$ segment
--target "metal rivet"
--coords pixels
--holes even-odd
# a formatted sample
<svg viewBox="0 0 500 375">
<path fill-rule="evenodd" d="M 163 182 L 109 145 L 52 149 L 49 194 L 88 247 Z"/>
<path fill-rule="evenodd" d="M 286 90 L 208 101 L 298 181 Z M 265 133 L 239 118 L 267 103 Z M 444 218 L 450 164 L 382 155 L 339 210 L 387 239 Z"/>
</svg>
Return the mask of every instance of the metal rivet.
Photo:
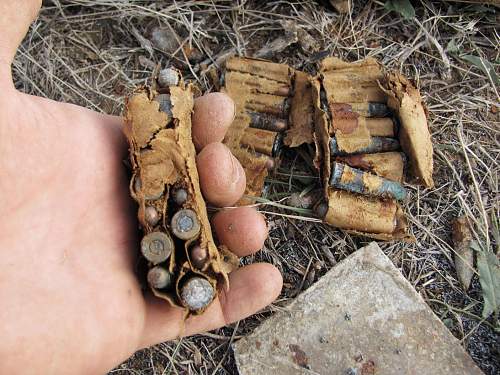
<svg viewBox="0 0 500 375">
<path fill-rule="evenodd" d="M 201 270 L 206 263 L 208 256 L 208 254 L 207 249 L 203 248 L 199 245 L 195 245 L 190 251 L 190 259 L 193 266 Z"/>
<path fill-rule="evenodd" d="M 160 215 L 154 206 L 147 206 L 144 212 L 145 220 L 149 225 L 154 226 L 158 223 L 160 219 Z"/>
<path fill-rule="evenodd" d="M 209 281 L 203 278 L 199 277 L 193 277 L 184 283 L 181 290 L 181 299 L 184 305 L 191 310 L 199 310 L 204 308 L 210 304 L 213 299 L 215 295 L 215 291 L 213 287 Z"/>
<path fill-rule="evenodd" d="M 172 275 L 165 269 L 159 266 L 155 266 L 148 271 L 147 278 L 148 282 L 150 286 L 156 289 L 164 289 L 170 286 L 172 281 Z"/>
<path fill-rule="evenodd" d="M 183 240 L 188 240 L 194 238 L 199 234 L 201 227 L 195 212 L 189 209 L 179 210 L 172 218 L 171 223 L 171 229 L 175 236 Z"/>
<path fill-rule="evenodd" d="M 176 86 L 178 85 L 179 81 L 179 75 L 177 71 L 171 68 L 165 68 L 160 71 L 158 77 L 158 82 L 161 87 Z"/>
<path fill-rule="evenodd" d="M 171 236 L 167 233 L 160 232 L 156 231 L 148 234 L 144 236 L 141 242 L 141 251 L 143 255 L 146 259 L 154 264 L 157 264 L 165 261 L 169 258 L 171 254 L 174 249 L 174 244 Z"/>
<path fill-rule="evenodd" d="M 188 197 L 187 191 L 185 189 L 181 188 L 180 188 L 173 191 L 172 196 L 174 201 L 177 205 L 181 205 L 185 203 Z"/>
</svg>

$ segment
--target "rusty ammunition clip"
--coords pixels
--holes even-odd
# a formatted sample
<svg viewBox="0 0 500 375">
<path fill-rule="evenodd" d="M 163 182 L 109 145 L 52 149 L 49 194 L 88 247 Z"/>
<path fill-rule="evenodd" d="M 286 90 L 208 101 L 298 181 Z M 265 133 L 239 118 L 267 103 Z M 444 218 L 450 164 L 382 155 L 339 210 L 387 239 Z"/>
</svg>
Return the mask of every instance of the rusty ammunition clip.
<svg viewBox="0 0 500 375">
<path fill-rule="evenodd" d="M 196 153 L 191 138 L 191 113 L 193 109 L 192 87 L 185 84 L 177 70 L 170 68 L 161 71 L 158 81 L 151 86 L 138 88 L 126 101 L 124 132 L 129 142 L 130 162 L 134 173 L 129 188 L 138 205 L 138 217 L 143 233 L 140 249 L 147 266 L 147 280 L 153 293 L 173 305 L 185 307 L 190 313 L 198 314 L 204 311 L 215 298 L 218 281 L 228 283 L 228 274 L 237 264 L 237 258 L 224 248 L 215 245 L 207 215 L 205 203 L 200 190 L 195 160 Z M 193 253 L 193 245 L 199 250 Z"/>
<path fill-rule="evenodd" d="M 247 184 L 245 195 L 250 196 L 260 196 L 264 186 L 264 179 L 277 163 L 272 159 L 278 157 L 282 149 L 284 137 L 282 132 L 287 131 L 291 106 L 292 84 L 294 72 L 288 65 L 272 63 L 262 60 L 243 58 L 230 58 L 226 63 L 226 70 L 224 74 L 224 91 L 234 100 L 236 107 L 235 119 L 226 136 L 224 142 L 231 150 L 242 165 L 246 174 Z M 251 203 L 246 199 L 242 199 L 238 204 Z"/>
<path fill-rule="evenodd" d="M 425 113 L 419 93 L 408 80 L 397 73 L 387 73 L 376 60 L 369 58 L 352 64 L 330 56 L 319 63 L 317 76 L 313 76 L 293 69 L 289 66 L 256 59 L 232 58 L 227 61 L 224 77 L 225 91 L 236 103 L 236 118 L 224 140 L 244 166 L 247 176 L 247 195 L 259 196 L 263 189 L 271 158 L 278 159 L 282 138 L 284 146 L 295 147 L 305 143 L 316 145 L 315 167 L 319 168 L 325 199 L 316 205 L 315 213 L 330 225 L 370 237 L 386 240 L 400 239 L 411 240 L 403 212 L 397 201 L 405 199 L 407 193 L 401 184 L 407 163 L 412 177 L 427 187 L 432 187 L 432 146 Z M 239 204 L 252 203 L 246 199 Z"/>
</svg>

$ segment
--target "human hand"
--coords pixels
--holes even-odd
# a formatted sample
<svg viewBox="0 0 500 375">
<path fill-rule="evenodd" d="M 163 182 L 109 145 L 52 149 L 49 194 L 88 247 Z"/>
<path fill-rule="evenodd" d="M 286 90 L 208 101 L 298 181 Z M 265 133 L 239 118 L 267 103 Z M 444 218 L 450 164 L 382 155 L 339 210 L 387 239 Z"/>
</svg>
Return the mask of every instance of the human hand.
<svg viewBox="0 0 500 375">
<path fill-rule="evenodd" d="M 282 280 L 278 270 L 269 264 L 252 264 L 230 274 L 230 291 L 223 291 L 203 315 L 190 318 L 182 324 L 184 310 L 169 306 L 163 301 L 142 293 L 133 271 L 138 245 L 136 211 L 128 192 L 128 182 L 122 161 L 127 156 L 127 145 L 121 130 L 121 118 L 101 114 L 76 106 L 27 95 L 16 91 L 11 80 L 10 65 L 16 49 L 40 6 L 40 0 L 2 1 L 0 5 L 0 133 L 0 216 L 0 338 L 0 373 L 68 373 L 102 373 L 117 365 L 138 349 L 181 336 L 214 329 L 252 314 L 274 300 L 280 292 Z M 230 124 L 234 110 L 231 100 L 223 94 L 211 94 L 197 100 L 193 120 L 193 136 L 202 150 L 198 156 L 200 179 L 205 196 L 220 205 L 230 204 L 241 195 L 244 182 L 241 166 L 217 140 Z M 267 232 L 264 218 L 250 207 L 219 212 L 213 219 L 214 228 L 222 242 L 240 257 L 252 253 L 263 245 Z"/>
</svg>

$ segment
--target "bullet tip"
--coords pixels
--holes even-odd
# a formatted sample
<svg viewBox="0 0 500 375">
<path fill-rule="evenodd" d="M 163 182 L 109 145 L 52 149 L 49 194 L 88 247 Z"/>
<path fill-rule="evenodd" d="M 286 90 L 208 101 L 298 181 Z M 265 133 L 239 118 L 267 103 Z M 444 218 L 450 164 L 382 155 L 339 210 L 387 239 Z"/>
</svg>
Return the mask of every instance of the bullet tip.
<svg viewBox="0 0 500 375">
<path fill-rule="evenodd" d="M 199 310 L 204 308 L 210 304 L 213 299 L 215 295 L 215 291 L 213 287 L 208 280 L 200 277 L 194 277 L 186 281 L 181 290 L 181 297 L 183 304 L 191 310 Z"/>
</svg>

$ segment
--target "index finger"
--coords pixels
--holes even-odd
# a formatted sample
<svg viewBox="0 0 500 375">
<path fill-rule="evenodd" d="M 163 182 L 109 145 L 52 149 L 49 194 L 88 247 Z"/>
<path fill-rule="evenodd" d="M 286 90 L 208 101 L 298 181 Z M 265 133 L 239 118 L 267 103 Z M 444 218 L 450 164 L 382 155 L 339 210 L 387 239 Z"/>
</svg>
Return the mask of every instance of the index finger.
<svg viewBox="0 0 500 375">
<path fill-rule="evenodd" d="M 215 142 L 222 142 L 225 135 L 235 116 L 235 106 L 233 101 L 226 93 L 217 92 L 215 93 L 210 93 L 195 99 L 194 106 L 194 112 L 192 116 L 192 134 L 193 142 L 198 152 L 208 144 Z"/>
</svg>

